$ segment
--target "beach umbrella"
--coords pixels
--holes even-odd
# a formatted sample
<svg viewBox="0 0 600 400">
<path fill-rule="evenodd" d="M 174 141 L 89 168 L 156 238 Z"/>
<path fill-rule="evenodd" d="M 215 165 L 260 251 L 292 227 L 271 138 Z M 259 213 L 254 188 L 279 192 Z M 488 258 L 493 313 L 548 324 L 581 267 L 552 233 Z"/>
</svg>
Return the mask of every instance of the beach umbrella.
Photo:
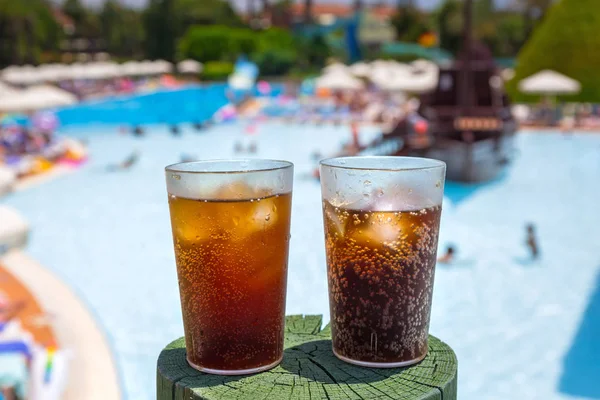
<svg viewBox="0 0 600 400">
<path fill-rule="evenodd" d="M 128 61 L 120 65 L 120 70 L 122 75 L 127 76 L 134 76 L 139 75 L 140 65 L 140 63 L 136 61 Z"/>
<path fill-rule="evenodd" d="M 75 80 L 80 79 L 87 79 L 87 68 L 84 63 L 77 62 L 72 64 L 68 65 L 61 71 L 61 75 L 62 75 L 61 79 Z"/>
<path fill-rule="evenodd" d="M 337 90 L 359 90 L 364 88 L 365 84 L 359 79 L 358 79 L 346 72 L 342 72 L 339 70 L 335 72 L 330 72 L 323 75 L 316 80 L 316 87 L 319 88 Z"/>
<path fill-rule="evenodd" d="M 60 68 L 54 65 L 42 65 L 37 68 L 36 72 L 40 81 L 52 81 L 52 82 L 60 80 L 61 76 L 61 72 L 62 72 Z"/>
<path fill-rule="evenodd" d="M 12 87 L 2 82 L 0 82 L 0 98 L 2 98 L 5 96 L 11 96 L 16 94 L 21 91 L 20 90 Z"/>
<path fill-rule="evenodd" d="M 371 72 L 371 66 L 368 64 L 363 62 L 359 62 L 350 66 L 350 72 L 355 76 L 361 78 L 365 78 L 369 76 Z"/>
<path fill-rule="evenodd" d="M 189 59 L 186 60 L 182 61 L 177 64 L 177 69 L 179 73 L 184 74 L 196 74 L 200 73 L 203 69 L 203 64 L 195 60 Z"/>
<path fill-rule="evenodd" d="M 37 72 L 36 68 L 30 65 L 26 65 L 24 66 L 18 66 L 10 67 L 4 70 L 2 75 L 2 79 L 7 82 L 14 84 L 23 85 L 28 85 L 39 81 L 39 76 Z"/>
<path fill-rule="evenodd" d="M 108 79 L 123 75 L 122 74 L 118 64 L 111 62 L 97 62 L 86 64 L 84 66 L 84 72 L 83 74 L 86 79 Z"/>
<path fill-rule="evenodd" d="M 424 93 L 432 90 L 436 87 L 438 80 L 438 73 L 403 73 L 390 74 L 389 79 L 378 80 L 376 83 L 380 89 L 395 92 Z"/>
<path fill-rule="evenodd" d="M 167 74 L 172 72 L 173 68 L 173 64 L 167 61 L 163 60 L 157 60 L 153 62 L 154 69 L 156 73 L 161 74 Z"/>
<path fill-rule="evenodd" d="M 155 67 L 153 61 L 149 60 L 145 60 L 139 63 L 139 70 L 138 75 L 153 75 L 157 74 L 156 68 Z"/>
<path fill-rule="evenodd" d="M 42 109 L 70 105 L 77 103 L 77 97 L 70 93 L 54 86 L 46 85 L 37 85 L 21 91 L 10 96 L 4 96 L 0 98 L 0 111 L 7 112 L 15 112 Z"/>
<path fill-rule="evenodd" d="M 419 59 L 414 61 L 409 65 L 413 68 L 414 72 L 431 73 L 437 73 L 439 72 L 439 68 L 437 64 L 431 61 L 423 59 Z"/>
<path fill-rule="evenodd" d="M 523 80 L 519 83 L 519 90 L 524 93 L 548 95 L 573 94 L 579 93 L 581 90 L 581 84 L 577 81 L 569 77 L 552 70 L 543 70 Z"/>
<path fill-rule="evenodd" d="M 336 62 L 327 66 L 322 70 L 323 74 L 325 74 L 337 72 L 343 72 L 349 74 L 351 73 L 350 69 L 347 65 L 340 63 Z"/>
<path fill-rule="evenodd" d="M 375 61 L 372 65 L 368 78 L 378 86 L 386 85 L 394 78 L 399 75 L 404 76 L 409 76 L 415 72 L 414 66 L 393 61 Z"/>
</svg>

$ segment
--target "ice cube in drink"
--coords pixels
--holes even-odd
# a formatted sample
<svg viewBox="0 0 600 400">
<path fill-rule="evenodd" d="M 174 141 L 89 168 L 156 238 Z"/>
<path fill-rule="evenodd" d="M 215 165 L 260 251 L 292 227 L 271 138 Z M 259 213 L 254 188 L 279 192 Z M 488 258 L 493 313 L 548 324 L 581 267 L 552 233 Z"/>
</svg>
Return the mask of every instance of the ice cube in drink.
<svg viewBox="0 0 600 400">
<path fill-rule="evenodd" d="M 412 364 L 426 355 L 429 318 L 441 206 L 413 211 L 396 210 L 376 211 L 335 207 L 325 200 L 324 213 L 333 345 L 334 350 L 339 357 L 351 362 L 372 366 Z M 339 235 L 340 215 L 345 216 L 344 236 Z"/>
<path fill-rule="evenodd" d="M 186 338 L 187 355 L 190 363 L 210 371 L 245 371 L 276 364 L 282 357 L 283 332 L 290 216 L 291 212 L 291 193 L 269 196 L 267 190 L 253 189 L 242 183 L 221 188 L 203 200 L 170 196 L 169 200 Z"/>
</svg>

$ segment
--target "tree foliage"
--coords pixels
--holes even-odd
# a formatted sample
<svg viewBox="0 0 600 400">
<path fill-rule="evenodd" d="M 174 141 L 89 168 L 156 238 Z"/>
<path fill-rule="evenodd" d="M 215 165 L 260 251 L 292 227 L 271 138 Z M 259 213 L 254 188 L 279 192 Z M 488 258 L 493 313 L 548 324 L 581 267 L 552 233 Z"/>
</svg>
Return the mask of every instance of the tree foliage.
<svg viewBox="0 0 600 400">
<path fill-rule="evenodd" d="M 177 41 L 187 32 L 190 27 L 197 24 L 202 25 L 215 25 L 242 26 L 241 20 L 235 13 L 228 2 L 224 0 L 152 0 L 144 14 L 144 28 L 146 32 L 146 53 L 151 58 L 161 58 L 172 61 L 176 58 Z"/>
<path fill-rule="evenodd" d="M 411 5 L 400 6 L 397 11 L 391 22 L 396 30 L 398 40 L 408 42 L 417 42 L 422 35 L 430 31 L 430 22 L 426 14 L 425 14 L 415 7 Z"/>
<path fill-rule="evenodd" d="M 454 54 L 458 54 L 460 50 L 462 42 L 462 32 L 464 23 L 462 11 L 462 4 L 457 0 L 446 0 L 433 15 L 434 23 L 437 28 L 438 32 L 440 47 Z"/>
<path fill-rule="evenodd" d="M 75 27 L 75 35 L 81 37 L 96 37 L 100 36 L 100 23 L 98 16 L 84 6 L 81 2 L 81 0 L 65 0 L 62 6 L 62 11 L 73 20 Z"/>
<path fill-rule="evenodd" d="M 141 17 L 138 11 L 126 8 L 115 0 L 108 0 L 104 5 L 100 12 L 99 17 L 102 35 L 106 43 L 107 51 L 113 55 L 134 57 L 140 55 L 143 38 L 143 30 L 141 24 Z"/>
<path fill-rule="evenodd" d="M 485 44 L 496 57 L 514 57 L 527 39 L 525 21 L 519 12 L 495 9 L 494 0 L 479 0 L 474 2 L 473 11 L 473 25 L 474 37 Z M 464 24 L 463 3 L 457 0 L 446 0 L 433 15 L 434 25 L 438 29 L 440 47 L 456 55 L 461 50 Z"/>
<path fill-rule="evenodd" d="M 298 57 L 294 38 L 288 31 L 276 28 L 272 28 L 264 31 L 254 31 L 247 28 L 234 28 L 220 25 L 214 26 L 195 25 L 191 27 L 180 41 L 178 50 L 179 58 L 191 58 L 205 63 L 213 61 L 234 62 L 239 55 L 245 55 L 258 64 L 260 70 L 263 75 L 279 75 L 287 73 L 297 61 Z"/>
<path fill-rule="evenodd" d="M 25 2 L 10 0 L 0 0 L 0 65 L 29 63 L 34 64 L 39 61 L 42 52 L 57 50 L 61 35 L 61 28 L 56 22 L 47 3 L 43 0 L 30 0 Z"/>
<path fill-rule="evenodd" d="M 515 78 L 509 82 L 508 89 L 513 98 L 517 100 L 527 100 L 527 97 L 518 92 L 517 86 L 519 81 L 533 74 L 545 69 L 551 69 L 566 75 L 579 81 L 583 87 L 580 94 L 576 96 L 569 96 L 569 99 L 588 102 L 600 102 L 600 80 L 598 80 L 598 67 L 600 63 L 600 35 L 600 17 L 597 0 L 561 0 L 549 10 L 544 20 L 535 30 L 518 56 Z"/>
</svg>

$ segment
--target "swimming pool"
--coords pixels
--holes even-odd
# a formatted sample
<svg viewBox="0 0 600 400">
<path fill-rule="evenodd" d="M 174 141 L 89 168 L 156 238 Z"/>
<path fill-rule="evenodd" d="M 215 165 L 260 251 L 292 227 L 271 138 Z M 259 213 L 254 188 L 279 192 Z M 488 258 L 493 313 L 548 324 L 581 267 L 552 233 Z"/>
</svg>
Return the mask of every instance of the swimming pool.
<svg viewBox="0 0 600 400">
<path fill-rule="evenodd" d="M 102 98 L 97 100 L 89 100 L 77 105 L 58 110 L 57 114 L 63 126 L 98 124 L 106 124 L 110 125 L 121 124 L 125 125 L 174 124 L 202 122 L 211 118 L 216 110 L 228 103 L 228 99 L 226 95 L 227 83 L 213 83 L 202 85 L 191 85 L 175 90 L 167 89 L 132 95 L 122 95 Z M 270 95 L 276 96 L 283 92 L 283 86 L 279 84 L 272 84 Z M 241 93 L 231 92 L 235 96 L 241 96 Z M 256 89 L 254 94 L 258 95 Z"/>
<path fill-rule="evenodd" d="M 573 396 L 600 397 L 594 381 L 599 376 L 597 339 L 600 328 L 600 253 L 596 244 L 600 233 L 600 214 L 596 205 L 600 192 L 600 136 L 582 134 L 565 137 L 555 133 L 518 135 L 518 155 L 512 167 L 498 181 L 476 186 L 447 185 L 439 247 L 452 243 L 458 247 L 458 263 L 450 267 L 437 267 L 431 331 L 454 348 L 459 358 L 459 390 L 461 399 L 502 398 L 525 399 L 558 399 Z M 112 342 L 123 377 L 124 391 L 130 399 L 153 399 L 156 355 L 168 341 L 183 335 L 163 173 L 163 166 L 177 161 L 182 152 L 202 158 L 232 158 L 234 143 L 242 138 L 244 124 L 219 125 L 201 133 L 185 129 L 180 137 L 172 137 L 163 124 L 150 127 L 145 138 L 118 135 L 116 126 L 66 127 L 63 133 L 88 139 L 92 160 L 79 171 L 1 200 L 18 209 L 32 224 L 33 230 L 28 252 L 74 287 L 94 310 Z M 259 145 L 257 157 L 288 159 L 296 164 L 287 313 L 328 314 L 328 305 L 319 184 L 308 176 L 314 166 L 310 155 L 317 149 L 325 155 L 337 150 L 340 141 L 348 138 L 347 128 L 303 126 L 271 123 L 260 125 L 255 138 Z M 527 262 L 524 225 L 531 221 L 537 226 L 542 257 L 538 263 Z M 127 173 L 108 173 L 105 167 L 126 157 L 134 149 L 141 150 L 141 161 Z"/>
</svg>

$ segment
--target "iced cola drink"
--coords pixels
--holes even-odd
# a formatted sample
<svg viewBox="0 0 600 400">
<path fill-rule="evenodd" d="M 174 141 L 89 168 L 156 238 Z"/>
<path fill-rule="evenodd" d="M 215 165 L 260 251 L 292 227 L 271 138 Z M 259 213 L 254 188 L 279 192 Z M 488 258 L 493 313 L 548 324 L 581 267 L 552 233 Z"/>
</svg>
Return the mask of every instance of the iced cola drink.
<svg viewBox="0 0 600 400">
<path fill-rule="evenodd" d="M 285 162 L 256 160 L 244 161 L 199 162 L 175 165 L 167 168 L 169 203 L 186 342 L 187 358 L 190 365 L 204 372 L 233 375 L 259 372 L 276 366 L 282 360 L 289 234 L 291 213 L 292 165 Z"/>
<path fill-rule="evenodd" d="M 445 164 L 434 160 L 396 157 L 361 157 L 324 160 L 321 166 L 322 187 L 333 349 L 337 357 L 350 363 L 372 367 L 399 367 L 413 364 L 423 359 L 427 353 L 427 344 L 445 170 Z"/>
</svg>

